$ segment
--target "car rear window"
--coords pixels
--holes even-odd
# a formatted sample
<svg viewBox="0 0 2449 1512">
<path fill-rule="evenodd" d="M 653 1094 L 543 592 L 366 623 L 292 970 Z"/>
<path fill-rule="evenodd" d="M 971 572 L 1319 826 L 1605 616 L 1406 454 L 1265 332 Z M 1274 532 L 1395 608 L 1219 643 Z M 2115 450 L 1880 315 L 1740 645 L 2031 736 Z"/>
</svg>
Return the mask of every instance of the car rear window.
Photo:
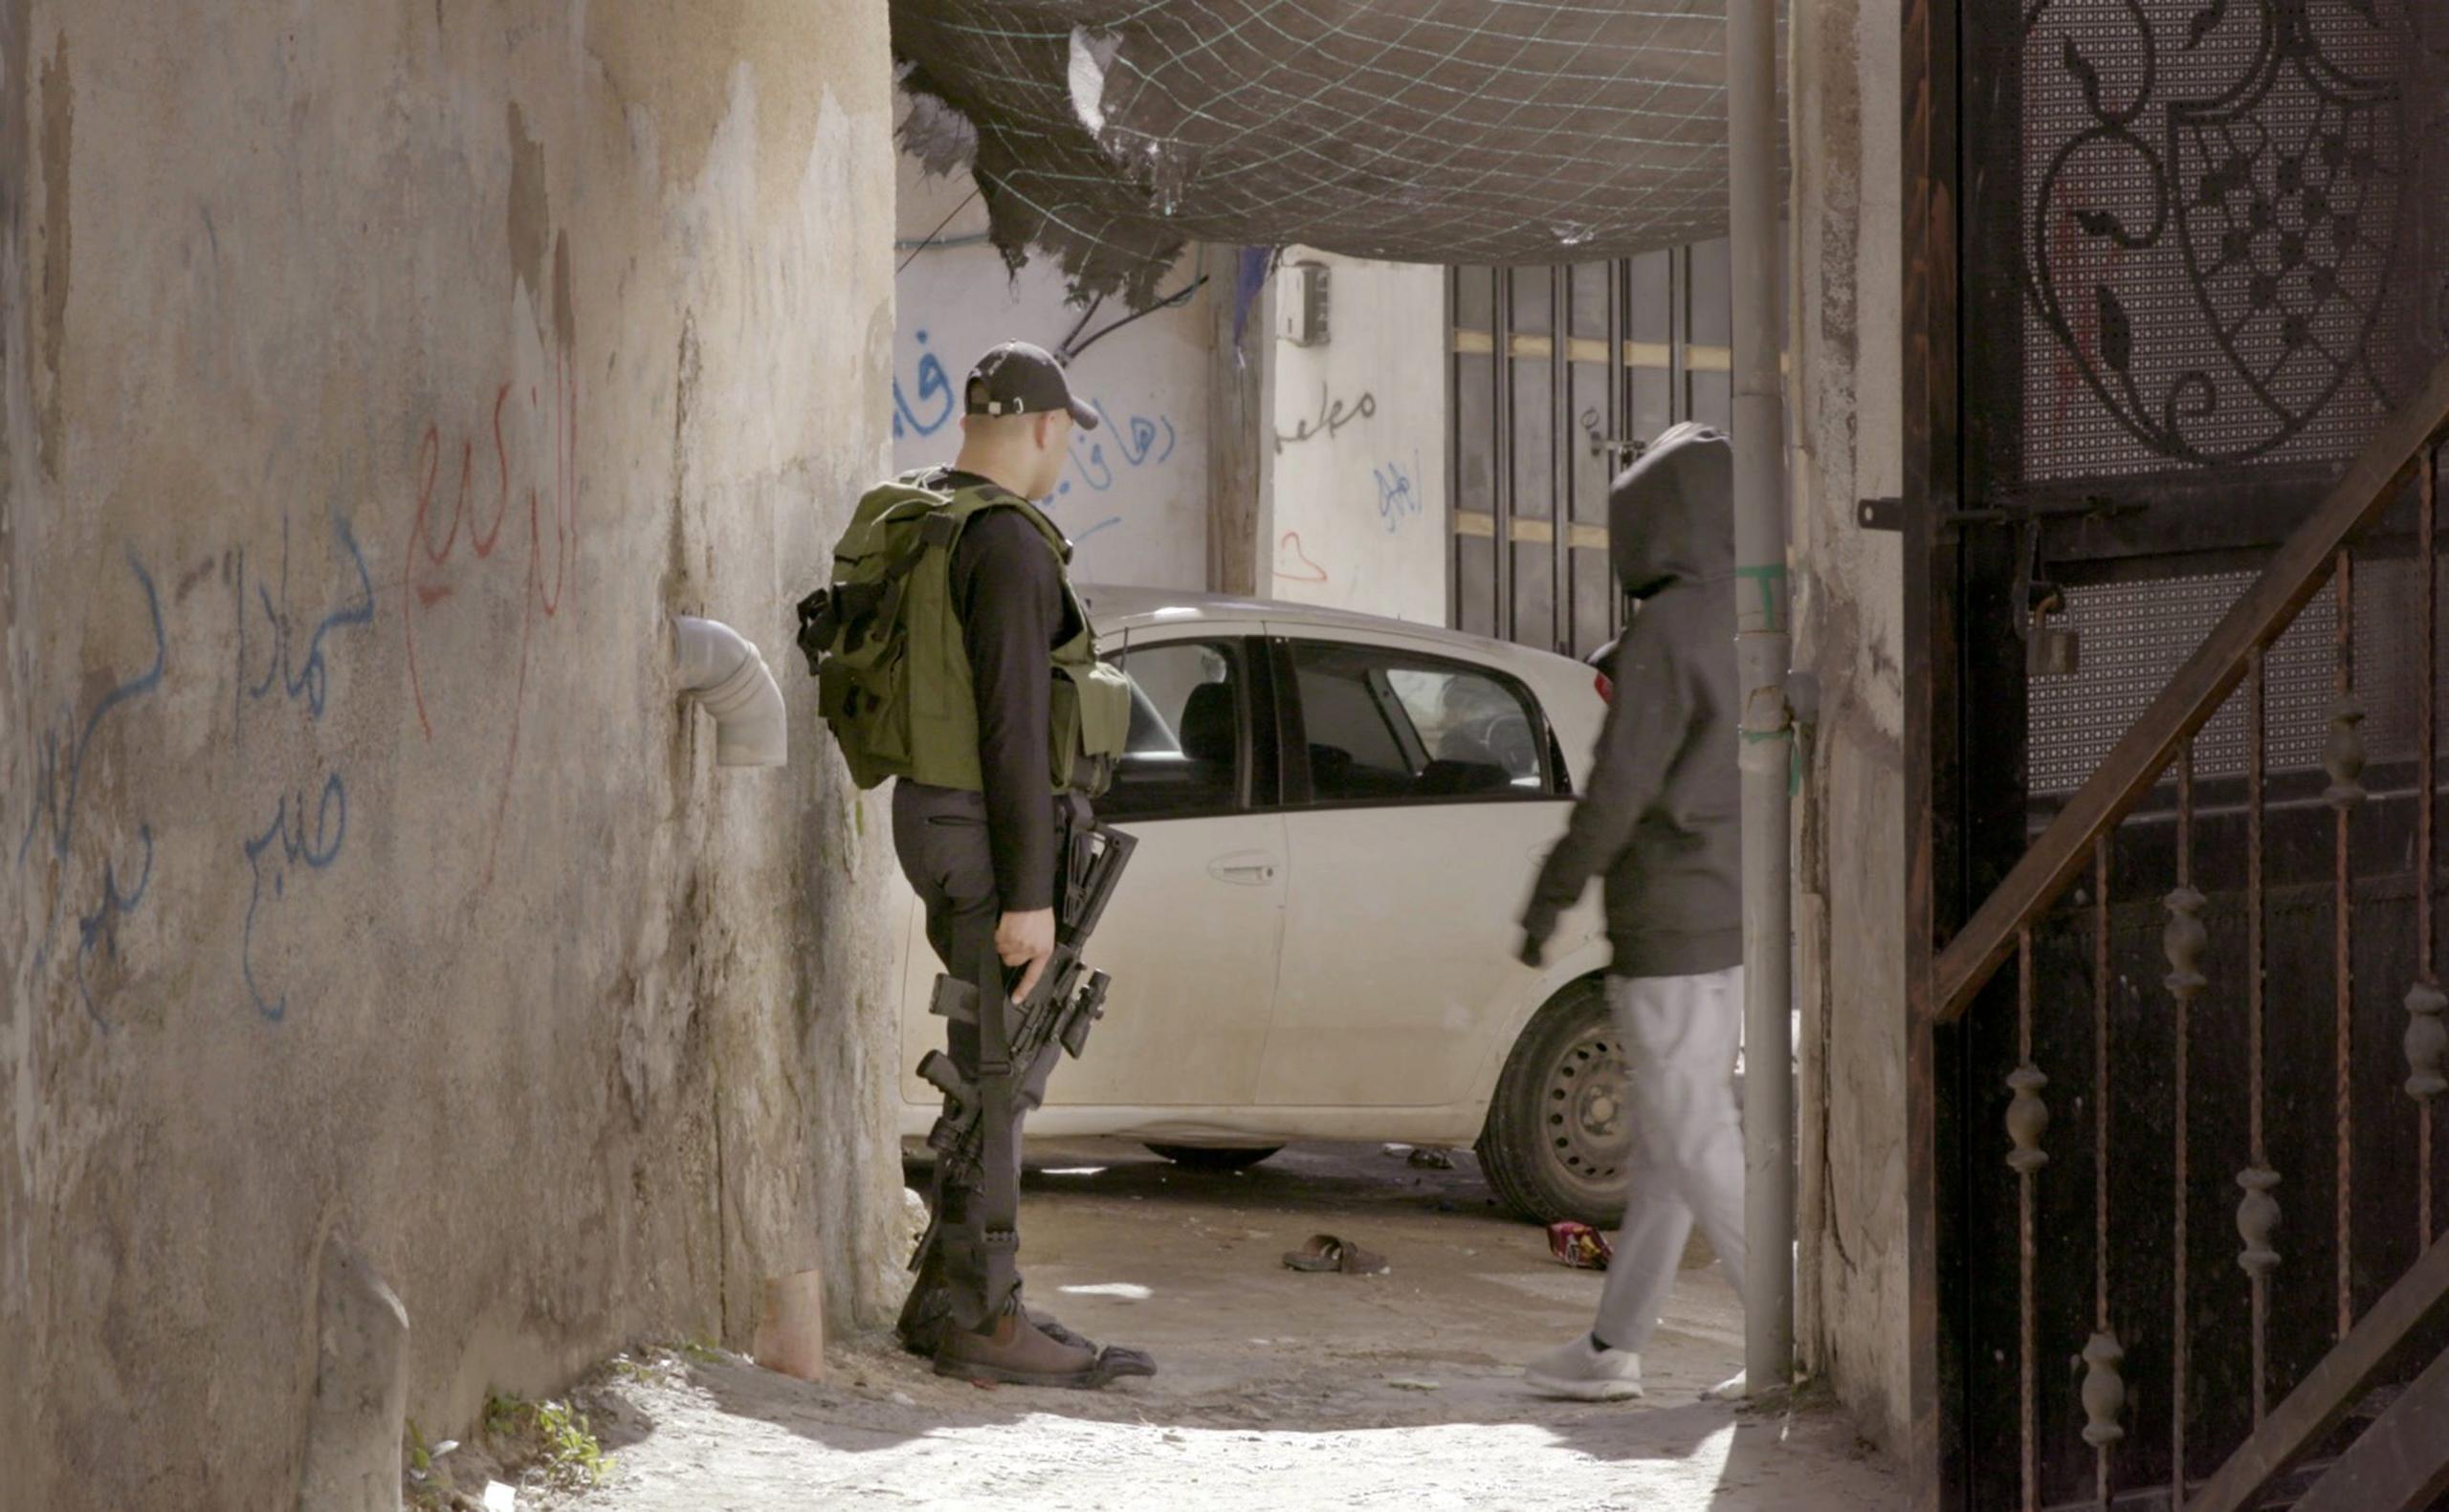
<svg viewBox="0 0 2449 1512">
<path fill-rule="evenodd" d="M 1553 797 L 1558 790 L 1544 720 L 1533 698 L 1519 682 L 1492 668 L 1380 646 L 1324 641 L 1293 641 L 1290 649 L 1300 704 L 1314 804 L 1484 800 Z"/>
</svg>

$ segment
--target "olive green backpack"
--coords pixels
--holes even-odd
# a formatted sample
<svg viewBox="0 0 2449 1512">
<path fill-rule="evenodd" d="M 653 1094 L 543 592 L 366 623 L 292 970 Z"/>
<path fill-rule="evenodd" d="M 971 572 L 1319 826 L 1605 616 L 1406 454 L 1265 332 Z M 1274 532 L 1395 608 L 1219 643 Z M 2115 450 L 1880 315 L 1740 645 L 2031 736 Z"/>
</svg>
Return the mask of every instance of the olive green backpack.
<svg viewBox="0 0 2449 1512">
<path fill-rule="evenodd" d="M 863 494 L 834 553 L 831 583 L 800 601 L 798 641 L 819 684 L 819 706 L 860 789 L 872 788 L 891 777 L 975 791 L 982 788 L 973 683 L 951 590 L 949 560 L 968 522 L 993 509 L 1014 509 L 1026 517 L 1068 568 L 1070 545 L 1040 511 L 1018 495 L 988 485 L 943 489 L 939 471 L 905 474 Z M 1093 632 L 1066 571 L 1063 587 L 1070 619 L 1081 629 L 1050 653 L 1053 677 L 1049 769 L 1055 791 L 1103 792 L 1125 744 L 1131 702 L 1128 681 L 1119 670 L 1099 660 Z"/>
</svg>

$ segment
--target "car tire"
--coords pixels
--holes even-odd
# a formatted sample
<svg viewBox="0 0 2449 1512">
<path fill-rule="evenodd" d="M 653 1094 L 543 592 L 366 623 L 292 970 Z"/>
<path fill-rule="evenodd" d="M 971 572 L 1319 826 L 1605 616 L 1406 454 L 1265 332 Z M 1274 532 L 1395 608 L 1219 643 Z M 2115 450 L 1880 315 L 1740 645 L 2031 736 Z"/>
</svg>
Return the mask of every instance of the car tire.
<svg viewBox="0 0 2449 1512">
<path fill-rule="evenodd" d="M 1208 1147 L 1148 1143 L 1145 1148 L 1173 1163 L 1192 1171 L 1225 1172 L 1240 1171 L 1255 1166 L 1280 1151 L 1281 1146 L 1256 1147 Z"/>
<path fill-rule="evenodd" d="M 1599 977 L 1574 982 L 1542 1006 L 1522 1031 L 1506 1061 L 1476 1149 L 1486 1178 L 1502 1205 L 1521 1217 L 1543 1224 L 1571 1219 L 1607 1230 L 1622 1216 L 1631 1136 L 1622 1048 Z"/>
</svg>

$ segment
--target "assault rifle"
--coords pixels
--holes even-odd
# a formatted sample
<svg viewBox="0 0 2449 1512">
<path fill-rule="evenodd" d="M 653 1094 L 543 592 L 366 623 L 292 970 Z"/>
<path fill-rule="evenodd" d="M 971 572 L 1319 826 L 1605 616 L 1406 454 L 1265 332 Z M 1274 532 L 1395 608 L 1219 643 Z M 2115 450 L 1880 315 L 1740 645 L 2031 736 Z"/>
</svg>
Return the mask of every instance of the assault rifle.
<svg viewBox="0 0 2449 1512">
<path fill-rule="evenodd" d="M 917 1066 L 919 1076 L 945 1095 L 948 1105 L 927 1138 L 939 1166 L 938 1191 L 973 1193 L 964 1225 L 973 1228 L 986 1269 L 986 1295 L 982 1299 L 953 1298 L 957 1319 L 964 1327 L 979 1328 L 998 1316 L 1017 1287 L 1018 1131 L 1021 1090 L 1057 1047 L 1077 1059 L 1094 1023 L 1103 1017 L 1109 975 L 1086 967 L 1081 953 L 1120 880 L 1136 844 L 1135 838 L 1100 824 L 1082 825 L 1078 808 L 1065 827 L 1055 948 L 1033 992 L 1018 1004 L 1008 999 L 1005 970 L 990 942 L 974 967 L 975 980 L 939 975 L 931 1005 L 933 1014 L 979 1028 L 979 1067 L 975 1083 L 942 1051 L 930 1051 Z M 939 1206 L 909 1264 L 917 1273 L 941 1241 L 944 1219 Z M 983 1308 L 978 1317 L 961 1316 L 971 1304 Z"/>
</svg>

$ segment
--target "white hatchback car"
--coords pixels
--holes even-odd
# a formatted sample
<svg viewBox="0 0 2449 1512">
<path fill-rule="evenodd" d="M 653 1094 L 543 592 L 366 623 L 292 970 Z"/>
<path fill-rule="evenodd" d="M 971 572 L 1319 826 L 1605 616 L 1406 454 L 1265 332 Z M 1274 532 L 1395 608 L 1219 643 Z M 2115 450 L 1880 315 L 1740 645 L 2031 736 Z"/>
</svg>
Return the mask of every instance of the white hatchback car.
<svg viewBox="0 0 2449 1512">
<path fill-rule="evenodd" d="M 1145 589 L 1084 589 L 1104 647 L 1135 684 L 1129 749 L 1096 812 L 1138 844 L 1086 955 L 1113 978 L 1107 1008 L 1081 1059 L 1057 1068 L 1032 1135 L 1132 1137 L 1186 1165 L 1226 1169 L 1252 1164 L 1297 1138 L 1476 1145 L 1493 1191 L 1525 1216 L 1610 1221 L 1619 1211 L 1629 1138 L 1621 1054 L 1598 981 L 1610 957 L 1595 892 L 1562 921 L 1541 971 L 1517 960 L 1517 917 L 1588 771 L 1604 710 L 1605 680 L 1565 657 L 1431 627 L 1299 605 Z M 911 1069 L 944 1036 L 927 1009 L 938 965 L 925 940 L 922 912 L 905 887 L 901 953 L 901 1132 L 922 1137 L 939 1110 L 939 1096 Z"/>
</svg>

